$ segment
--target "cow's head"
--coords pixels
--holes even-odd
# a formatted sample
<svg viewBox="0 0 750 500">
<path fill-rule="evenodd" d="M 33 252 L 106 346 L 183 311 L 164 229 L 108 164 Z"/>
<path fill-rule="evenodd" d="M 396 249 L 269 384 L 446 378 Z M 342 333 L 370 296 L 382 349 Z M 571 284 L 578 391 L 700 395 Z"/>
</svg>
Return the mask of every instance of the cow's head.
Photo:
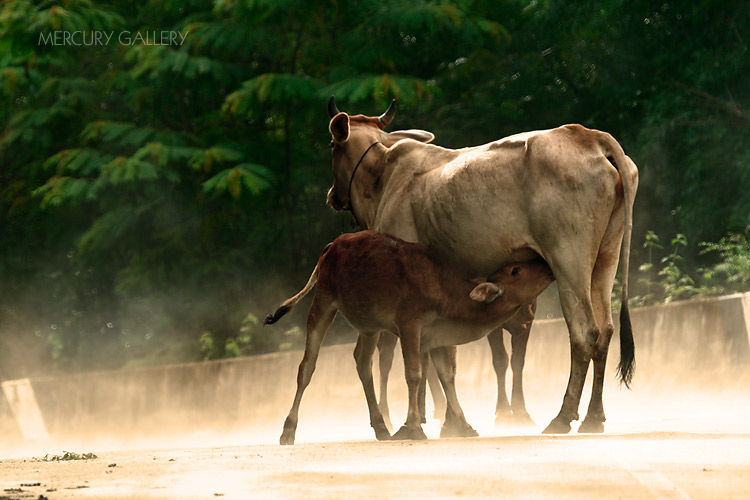
<svg viewBox="0 0 750 500">
<path fill-rule="evenodd" d="M 363 115 L 349 115 L 339 110 L 332 95 L 328 103 L 329 127 L 332 138 L 333 184 L 328 193 L 326 203 L 336 210 L 350 209 L 350 186 L 355 168 L 359 164 L 357 176 L 369 177 L 371 181 L 373 175 L 378 176 L 382 169 L 378 170 L 378 165 L 384 165 L 384 156 L 388 149 L 400 140 L 411 139 L 426 143 L 431 141 L 435 136 L 429 132 L 418 130 L 406 130 L 387 133 L 384 129 L 394 120 L 396 109 L 395 99 L 386 111 L 378 117 L 371 117 Z"/>
</svg>

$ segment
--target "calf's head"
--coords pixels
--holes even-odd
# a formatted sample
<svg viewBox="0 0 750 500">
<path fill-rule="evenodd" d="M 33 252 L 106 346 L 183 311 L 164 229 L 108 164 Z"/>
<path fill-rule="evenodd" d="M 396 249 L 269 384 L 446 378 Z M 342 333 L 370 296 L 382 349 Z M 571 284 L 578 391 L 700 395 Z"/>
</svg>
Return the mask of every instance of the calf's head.
<svg viewBox="0 0 750 500">
<path fill-rule="evenodd" d="M 519 306 L 534 299 L 540 294 L 554 281 L 554 277 L 548 265 L 542 260 L 530 261 L 510 264 L 490 276 L 487 281 L 476 286 L 470 293 L 470 298 L 476 301 L 490 303 L 501 297 L 505 303 Z"/>
</svg>

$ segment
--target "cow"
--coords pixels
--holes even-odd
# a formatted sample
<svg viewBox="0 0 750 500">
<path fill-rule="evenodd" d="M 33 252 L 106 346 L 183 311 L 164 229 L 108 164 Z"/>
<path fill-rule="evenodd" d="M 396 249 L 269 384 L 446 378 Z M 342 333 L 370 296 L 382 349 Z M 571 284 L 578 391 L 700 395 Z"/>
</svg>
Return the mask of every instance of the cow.
<svg viewBox="0 0 750 500">
<path fill-rule="evenodd" d="M 638 169 L 611 134 L 572 124 L 552 129 L 520 133 L 484 145 L 455 150 L 432 145 L 434 134 L 421 130 L 384 131 L 395 117 L 395 99 L 387 111 L 378 117 L 341 113 L 332 96 L 328 105 L 332 149 L 333 183 L 327 194 L 327 204 L 338 211 L 349 210 L 362 227 L 392 234 L 405 240 L 433 245 L 449 257 L 451 265 L 466 277 L 483 277 L 508 263 L 541 257 L 548 263 L 558 281 L 558 292 L 570 339 L 570 375 L 560 411 L 543 433 L 569 433 L 571 421 L 579 419 L 578 409 L 589 364 L 593 361 L 594 368 L 591 400 L 578 432 L 603 432 L 605 419 L 602 397 L 607 352 L 614 329 L 611 307 L 611 294 L 618 265 L 622 261 L 619 380 L 629 388 L 635 368 L 634 345 L 628 307 L 628 280 L 633 206 L 638 184 Z M 449 408 L 458 404 L 455 395 L 445 394 Z"/>
<path fill-rule="evenodd" d="M 401 339 L 408 392 L 408 413 L 404 426 L 393 435 L 393 439 L 427 439 L 423 431 L 418 395 L 424 366 L 430 352 L 442 384 L 447 388 L 454 383 L 452 365 L 442 354 L 442 348 L 473 341 L 486 335 L 541 293 L 554 279 L 549 267 L 541 260 L 507 265 L 478 284 L 461 276 L 450 268 L 437 249 L 424 245 L 406 242 L 396 237 L 373 231 L 361 231 L 340 236 L 326 247 L 305 287 L 297 294 L 283 302 L 275 312 L 266 317 L 263 324 L 273 324 L 288 312 L 315 287 L 315 294 L 308 314 L 305 352 L 299 368 L 296 393 L 280 439 L 282 446 L 294 443 L 301 399 L 314 371 L 321 343 L 336 314 L 340 312 L 359 334 L 354 353 L 358 374 L 364 389 L 372 425 L 378 440 L 391 439 L 375 397 L 372 369 L 372 359 L 381 331 L 389 331 Z"/>
</svg>

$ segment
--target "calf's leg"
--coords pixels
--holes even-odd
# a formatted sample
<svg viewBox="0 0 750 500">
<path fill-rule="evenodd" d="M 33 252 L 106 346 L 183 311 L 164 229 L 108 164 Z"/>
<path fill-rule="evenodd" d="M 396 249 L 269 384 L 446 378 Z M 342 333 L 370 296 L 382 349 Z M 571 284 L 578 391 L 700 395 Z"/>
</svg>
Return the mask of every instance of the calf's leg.
<svg viewBox="0 0 750 500">
<path fill-rule="evenodd" d="M 511 358 L 511 366 L 513 379 L 512 383 L 511 406 L 510 406 L 514 423 L 519 424 L 528 424 L 533 425 L 534 423 L 526 409 L 523 387 L 523 373 L 526 351 L 531 329 L 532 321 L 526 323 L 515 325 L 516 324 L 506 326 L 511 335 L 511 345 L 512 349 Z"/>
<path fill-rule="evenodd" d="M 302 396 L 310 381 L 315 368 L 321 344 L 327 330 L 330 326 L 337 312 L 332 306 L 331 301 L 321 297 L 316 293 L 308 315 L 306 343 L 304 355 L 299 367 L 297 382 L 297 388 L 293 403 L 285 422 L 280 440 L 280 445 L 289 445 L 294 444 L 298 419 L 299 408 Z"/>
<path fill-rule="evenodd" d="M 388 440 L 391 436 L 386 426 L 378 406 L 374 388 L 372 368 L 372 358 L 378 342 L 378 334 L 367 334 L 360 332 L 355 349 L 354 354 L 358 374 L 364 390 L 370 416 L 370 423 L 374 430 L 378 440 Z"/>
<path fill-rule="evenodd" d="M 394 357 L 395 348 L 398 338 L 389 332 L 381 332 L 379 341 L 377 345 L 379 353 L 379 379 L 380 383 L 379 400 L 379 408 L 388 429 L 394 429 L 390 420 L 387 394 L 388 380 L 389 374 L 391 370 Z"/>
<path fill-rule="evenodd" d="M 495 416 L 495 422 L 498 424 L 509 421 L 512 416 L 511 408 L 506 393 L 506 377 L 509 359 L 503 340 L 503 328 L 501 327 L 491 331 L 487 337 L 491 350 L 493 367 L 496 375 L 497 383 L 497 398 Z"/>
<path fill-rule="evenodd" d="M 408 412 L 405 424 L 391 438 L 398 440 L 413 439 L 418 440 L 427 439 L 421 426 L 421 416 L 419 410 L 418 394 L 422 376 L 420 346 L 420 330 L 416 325 L 402 324 L 399 330 L 404 361 L 405 373 L 408 391 Z"/>
<path fill-rule="evenodd" d="M 418 388 L 418 410 L 420 417 L 420 423 L 426 423 L 426 399 L 427 377 L 429 362 L 429 356 L 427 352 L 420 355 L 421 375 L 420 382 Z"/>
<path fill-rule="evenodd" d="M 433 402 L 434 410 L 433 418 L 438 419 L 442 422 L 445 420 L 446 400 L 435 368 L 433 363 L 428 363 L 426 374 L 427 382 Z"/>
</svg>

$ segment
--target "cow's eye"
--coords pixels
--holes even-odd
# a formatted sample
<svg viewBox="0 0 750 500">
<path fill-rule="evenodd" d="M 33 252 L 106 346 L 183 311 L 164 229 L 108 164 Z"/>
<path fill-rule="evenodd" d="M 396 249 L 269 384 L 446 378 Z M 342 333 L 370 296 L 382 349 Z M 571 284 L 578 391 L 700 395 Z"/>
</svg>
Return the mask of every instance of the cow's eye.
<svg viewBox="0 0 750 500">
<path fill-rule="evenodd" d="M 519 273 L 521 268 L 517 266 L 513 268 L 511 272 L 511 276 L 515 276 Z"/>
</svg>

